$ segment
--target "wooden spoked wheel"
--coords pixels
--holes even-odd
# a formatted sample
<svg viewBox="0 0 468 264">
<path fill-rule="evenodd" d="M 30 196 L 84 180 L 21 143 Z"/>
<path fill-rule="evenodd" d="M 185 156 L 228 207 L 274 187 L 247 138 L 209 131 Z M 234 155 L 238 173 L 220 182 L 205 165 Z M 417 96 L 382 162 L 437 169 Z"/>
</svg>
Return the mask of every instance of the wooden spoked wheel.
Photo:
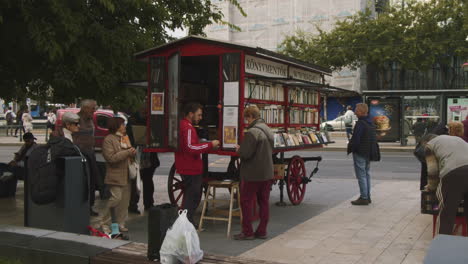
<svg viewBox="0 0 468 264">
<path fill-rule="evenodd" d="M 170 170 L 167 182 L 167 188 L 169 199 L 171 203 L 172 204 L 176 205 L 180 208 L 182 208 L 183 203 L 184 199 L 184 194 L 185 186 L 182 177 L 178 174 L 176 172 L 175 165 L 174 163 Z M 204 181 L 202 184 L 202 192 L 200 192 L 200 196 L 203 196 L 204 191 L 206 194 L 207 186 L 207 185 Z"/>
<path fill-rule="evenodd" d="M 293 156 L 289 163 L 286 177 L 285 181 L 286 181 L 287 192 L 290 202 L 294 205 L 299 205 L 302 201 L 305 195 L 307 183 L 303 180 L 306 176 L 306 172 L 304 163 L 303 159 L 298 156 Z"/>
<path fill-rule="evenodd" d="M 180 209 L 181 207 L 183 202 L 184 196 L 184 184 L 182 178 L 179 174 L 176 174 L 175 164 L 174 163 L 170 170 L 168 179 L 167 183 L 168 189 L 168 193 L 169 199 L 172 204 L 177 205 Z"/>
</svg>

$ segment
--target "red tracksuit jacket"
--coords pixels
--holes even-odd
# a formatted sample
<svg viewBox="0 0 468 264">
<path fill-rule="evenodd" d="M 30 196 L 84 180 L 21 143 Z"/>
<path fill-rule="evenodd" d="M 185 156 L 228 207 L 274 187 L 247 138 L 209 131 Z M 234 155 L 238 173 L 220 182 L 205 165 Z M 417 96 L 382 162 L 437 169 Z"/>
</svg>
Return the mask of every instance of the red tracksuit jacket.
<svg viewBox="0 0 468 264">
<path fill-rule="evenodd" d="M 203 173 L 203 164 L 202 159 L 200 154 L 205 153 L 212 149 L 213 146 L 211 142 L 203 143 L 199 143 L 199 139 L 195 129 L 191 123 L 191 122 L 184 118 L 184 119 L 180 121 L 179 128 L 179 148 L 177 152 L 175 152 L 175 164 L 177 173 L 184 175 L 199 175 Z"/>
</svg>

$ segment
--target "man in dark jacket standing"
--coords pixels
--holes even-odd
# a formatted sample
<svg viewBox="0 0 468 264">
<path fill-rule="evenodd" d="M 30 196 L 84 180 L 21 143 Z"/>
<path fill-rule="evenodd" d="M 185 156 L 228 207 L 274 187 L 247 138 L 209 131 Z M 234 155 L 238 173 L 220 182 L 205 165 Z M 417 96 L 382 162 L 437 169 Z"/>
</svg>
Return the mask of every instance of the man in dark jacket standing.
<svg viewBox="0 0 468 264">
<path fill-rule="evenodd" d="M 371 146 L 376 143 L 376 135 L 374 126 L 368 117 L 368 105 L 361 103 L 356 105 L 355 113 L 358 117 L 358 121 L 355 126 L 348 150 L 348 154 L 353 153 L 353 160 L 356 177 L 358 181 L 360 192 L 360 196 L 357 200 L 350 202 L 354 205 L 367 205 L 371 202 L 370 189 L 371 187 L 369 169 L 370 171 L 370 158 Z"/>
<path fill-rule="evenodd" d="M 257 106 L 250 106 L 244 109 L 244 117 L 248 124 L 248 130 L 245 134 L 241 145 L 236 147 L 241 160 L 240 173 L 242 181 L 241 190 L 241 204 L 243 220 L 242 221 L 242 233 L 234 236 L 235 240 L 250 240 L 256 238 L 265 239 L 267 235 L 267 226 L 269 218 L 269 199 L 271 184 L 273 177 L 273 165 L 272 152 L 274 144 L 274 136 L 270 129 L 260 117 L 260 112 Z M 253 203 L 256 197 L 259 205 L 260 222 L 254 234 L 252 224 L 252 219 Z"/>
<path fill-rule="evenodd" d="M 187 216 L 190 222 L 194 223 L 193 216 L 195 211 L 200 203 L 202 187 L 203 161 L 200 154 L 205 153 L 219 146 L 219 141 L 215 140 L 205 143 L 200 143 L 196 130 L 192 124 L 198 124 L 202 117 L 202 106 L 197 103 L 188 103 L 184 108 L 184 114 L 185 118 L 180 121 L 179 128 L 179 144 L 178 149 L 175 153 L 175 165 L 177 173 L 181 175 L 184 185 L 184 197 L 182 207 L 187 210 Z"/>
</svg>

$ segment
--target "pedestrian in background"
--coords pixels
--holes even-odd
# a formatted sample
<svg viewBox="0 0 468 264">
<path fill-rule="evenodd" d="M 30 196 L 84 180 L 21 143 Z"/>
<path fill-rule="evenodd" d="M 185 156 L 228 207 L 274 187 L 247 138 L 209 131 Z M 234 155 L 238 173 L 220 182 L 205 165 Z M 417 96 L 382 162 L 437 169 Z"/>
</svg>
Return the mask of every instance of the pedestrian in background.
<svg viewBox="0 0 468 264">
<path fill-rule="evenodd" d="M 426 133 L 427 131 L 427 125 L 425 120 L 421 118 L 418 118 L 417 121 L 412 127 L 414 136 L 417 144 Z"/>
<path fill-rule="evenodd" d="M 468 201 L 468 145 L 462 138 L 455 136 L 429 134 L 421 140 L 422 143 L 425 148 L 425 155 L 427 166 L 428 177 L 431 179 L 440 179 L 438 184 L 427 186 L 427 190 L 432 191 L 436 190 L 436 194 L 439 201 L 439 213 L 437 219 L 436 231 L 435 234 L 441 234 L 452 235 L 455 218 L 461 200 Z M 464 209 L 465 215 L 468 219 L 468 203 L 464 202 Z"/>
<path fill-rule="evenodd" d="M 56 116 L 56 109 L 54 108 L 47 113 L 47 128 L 51 130 L 53 132 L 55 130 Z"/>
<path fill-rule="evenodd" d="M 111 209 L 114 210 L 115 219 L 119 226 L 119 231 L 124 232 L 129 231 L 126 227 L 126 222 L 128 215 L 128 209 L 130 197 L 129 172 L 129 165 L 130 159 L 134 157 L 136 153 L 135 149 L 129 146 L 122 140 L 125 134 L 125 119 L 118 117 L 112 117 L 108 122 L 109 135 L 105 137 L 102 147 L 102 151 L 106 164 L 106 173 L 104 183 L 109 186 L 110 198 L 103 202 L 103 206 L 99 210 L 99 214 L 98 221 L 101 228 L 105 233 L 110 233 L 111 215 Z"/>
<path fill-rule="evenodd" d="M 33 122 L 32 124 L 33 119 L 27 108 L 26 108 L 23 113 L 21 118 L 23 126 L 23 131 L 25 131 L 25 133 L 32 133 L 33 129 Z"/>
<path fill-rule="evenodd" d="M 187 216 L 190 222 L 196 227 L 198 226 L 193 218 L 195 210 L 198 208 L 201 197 L 202 186 L 203 162 L 200 154 L 205 153 L 219 146 L 219 140 L 214 140 L 210 142 L 200 143 L 196 130 L 193 126 L 193 124 L 198 124 L 202 118 L 203 109 L 201 105 L 197 103 L 189 103 L 184 106 L 184 119 L 181 120 L 179 124 L 179 147 L 175 154 L 175 162 L 176 172 L 181 175 L 184 185 L 184 197 L 182 207 L 187 210 Z"/>
<path fill-rule="evenodd" d="M 17 112 L 16 115 L 16 122 L 15 137 L 18 137 L 17 132 L 21 129 L 24 134 L 25 132 L 22 121 L 22 117 L 24 110 L 27 107 L 25 106 L 21 106 Z"/>
<path fill-rule="evenodd" d="M 153 178 L 155 171 L 160 165 L 160 161 L 157 152 L 142 152 L 140 147 L 139 157 L 140 155 L 140 177 L 143 184 L 143 202 L 145 210 L 149 210 L 154 204 L 154 185 Z M 142 148 L 145 145 L 138 141 L 134 138 L 142 135 L 134 135 L 133 130 L 134 126 L 139 126 L 146 127 L 146 107 L 142 107 L 137 111 L 128 117 L 127 131 L 131 144 L 134 146 L 140 145 Z M 131 180 L 131 194 L 129 210 L 130 212 L 139 213 L 138 208 L 139 195 L 136 184 L 136 180 Z"/>
<path fill-rule="evenodd" d="M 368 104 L 360 103 L 356 105 L 355 112 L 358 118 L 353 133 L 351 140 L 348 145 L 348 154 L 353 153 L 353 160 L 354 168 L 360 191 L 360 196 L 357 200 L 350 202 L 354 205 L 367 205 L 372 202 L 371 199 L 370 164 L 371 147 L 377 143 L 375 127 L 368 116 Z"/>
<path fill-rule="evenodd" d="M 90 181 L 89 185 L 90 193 L 90 216 L 97 216 L 97 213 L 91 208 L 94 206 L 95 198 L 95 191 L 97 190 L 101 191 L 101 197 L 103 194 L 103 178 L 101 175 L 97 166 L 96 157 L 94 148 L 95 144 L 95 138 L 94 133 L 95 129 L 93 121 L 93 115 L 97 108 L 97 104 L 95 100 L 90 99 L 86 99 L 81 102 L 81 108 L 77 115 L 80 117 L 79 131 L 72 133 L 73 141 L 80 149 L 82 153 L 86 158 L 88 162 L 90 171 Z"/>
<path fill-rule="evenodd" d="M 345 124 L 346 135 L 348 140 L 349 141 L 352 135 L 352 126 L 355 114 L 354 113 L 351 106 L 347 106 L 347 110 L 343 117 L 344 124 Z"/>
<path fill-rule="evenodd" d="M 274 145 L 274 136 L 270 129 L 260 117 L 260 112 L 257 106 L 247 106 L 244 111 L 244 117 L 248 124 L 247 131 L 245 132 L 243 140 L 240 146 L 235 146 L 241 160 L 240 166 L 241 186 L 242 229 L 241 233 L 234 236 L 235 240 L 249 240 L 257 238 L 266 239 L 267 235 L 267 226 L 269 219 L 269 199 L 272 181 L 274 176 L 273 171 L 273 164 L 272 153 Z M 260 223 L 254 233 L 252 226 L 252 220 L 253 204 L 256 197 L 259 208 Z"/>
<path fill-rule="evenodd" d="M 13 112 L 11 107 L 8 107 L 8 109 L 5 114 L 5 118 L 7 125 L 6 131 L 6 135 L 9 136 L 9 133 L 12 137 L 13 135 L 13 129 L 14 121 L 16 118 L 16 114 Z"/>
</svg>

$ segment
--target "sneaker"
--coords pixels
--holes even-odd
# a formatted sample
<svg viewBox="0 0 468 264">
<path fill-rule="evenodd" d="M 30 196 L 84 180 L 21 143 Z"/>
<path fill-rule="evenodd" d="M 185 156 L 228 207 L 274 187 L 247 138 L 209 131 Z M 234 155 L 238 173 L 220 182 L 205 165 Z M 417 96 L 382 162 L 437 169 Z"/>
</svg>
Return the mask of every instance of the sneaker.
<svg viewBox="0 0 468 264">
<path fill-rule="evenodd" d="M 353 201 L 351 201 L 351 204 L 354 205 L 369 205 L 369 201 L 368 199 L 364 199 L 360 197 L 357 200 Z"/>
<path fill-rule="evenodd" d="M 255 238 L 255 236 L 246 236 L 245 234 L 241 233 L 233 236 L 234 240 L 254 240 Z"/>
<path fill-rule="evenodd" d="M 372 201 L 369 197 L 368 201 L 370 205 L 372 202 Z"/>
</svg>

